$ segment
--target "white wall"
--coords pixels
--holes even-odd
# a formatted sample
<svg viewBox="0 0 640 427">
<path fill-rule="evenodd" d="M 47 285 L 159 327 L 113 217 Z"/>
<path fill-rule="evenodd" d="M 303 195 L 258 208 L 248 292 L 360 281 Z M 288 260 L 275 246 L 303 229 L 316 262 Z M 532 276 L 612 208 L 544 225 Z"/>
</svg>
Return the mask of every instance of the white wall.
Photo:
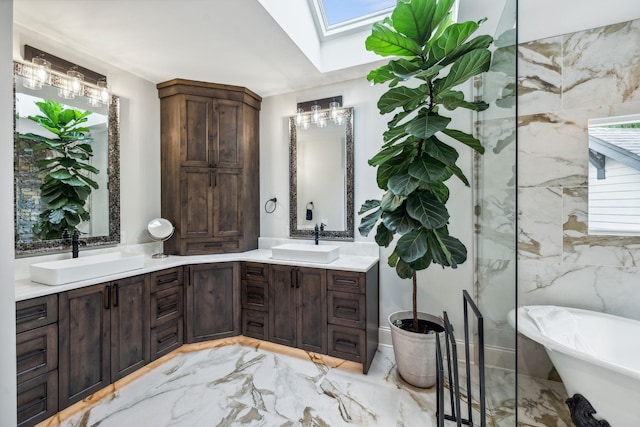
<svg viewBox="0 0 640 427">
<path fill-rule="evenodd" d="M 14 248 L 13 239 L 9 238 L 11 226 L 13 222 L 13 153 L 12 144 L 4 143 L 0 145 L 0 223 L 5 224 L 6 229 L 0 242 L 0 326 L 0 344 L 2 348 L 0 355 L 0 425 L 9 427 L 16 424 L 16 374 L 15 333 L 15 293 L 13 284 L 13 270 Z M 13 6 L 12 2 L 0 1 L 0 111 L 8 112 L 13 110 L 13 79 L 12 56 L 11 51 Z M 12 114 L 0 114 L 0 141 L 13 141 L 13 125 Z"/>
<path fill-rule="evenodd" d="M 382 136 L 389 118 L 380 116 L 376 104 L 378 99 L 387 89 L 384 85 L 371 86 L 364 76 L 362 78 L 317 88 L 270 97 L 263 99 L 261 115 L 261 171 L 261 207 L 269 198 L 278 197 L 277 210 L 272 215 L 261 210 L 261 237 L 285 237 L 289 235 L 288 226 L 289 198 L 288 133 L 287 118 L 295 114 L 297 102 L 342 95 L 345 107 L 354 107 L 355 175 L 355 241 L 373 241 L 373 232 L 366 238 L 359 235 L 357 228 L 360 220 L 357 212 L 364 201 L 371 198 L 380 198 L 382 194 L 376 183 L 376 169 L 366 163 L 377 151 L 382 144 Z M 451 198 L 448 204 L 451 215 L 450 232 L 464 243 L 469 250 L 468 261 L 456 270 L 446 269 L 435 266 L 418 274 L 419 288 L 419 310 L 438 314 L 447 311 L 454 325 L 462 327 L 462 290 L 466 289 L 471 293 L 473 283 L 472 222 L 472 203 L 471 190 L 452 178 L 451 183 Z M 409 280 L 400 280 L 392 269 L 385 263 L 390 252 L 384 248 L 381 252 L 380 273 L 380 325 L 386 328 L 388 315 L 394 311 L 411 308 L 411 285 Z M 472 157 L 469 148 L 457 145 L 461 153 L 459 164 L 469 179 L 473 178 L 471 172 Z M 456 128 L 471 131 L 471 113 L 461 110 L 453 116 Z"/>
<path fill-rule="evenodd" d="M 142 243 L 151 241 L 146 232 L 147 222 L 160 215 L 160 124 L 159 101 L 155 84 L 114 67 L 98 59 L 81 54 L 65 45 L 63 41 L 59 41 L 46 38 L 31 30 L 15 25 L 13 35 L 13 57 L 18 60 L 22 59 L 23 46 L 27 44 L 107 76 L 112 93 L 120 97 L 120 182 L 121 224 L 122 242 L 128 244 Z M 95 52 L 98 57 L 101 52 Z"/>
</svg>

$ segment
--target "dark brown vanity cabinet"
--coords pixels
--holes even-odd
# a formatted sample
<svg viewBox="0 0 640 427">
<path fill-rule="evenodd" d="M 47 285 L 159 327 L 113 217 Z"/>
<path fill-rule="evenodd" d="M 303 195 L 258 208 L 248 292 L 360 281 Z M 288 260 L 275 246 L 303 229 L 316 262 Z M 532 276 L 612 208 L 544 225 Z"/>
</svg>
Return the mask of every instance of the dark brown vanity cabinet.
<svg viewBox="0 0 640 427">
<path fill-rule="evenodd" d="M 176 234 L 164 244 L 165 251 L 172 254 L 189 255 L 240 252 L 256 248 L 259 228 L 259 113 L 261 98 L 246 88 L 178 79 L 157 84 L 161 101 L 161 196 L 162 216 L 170 220 L 176 227 Z"/>
<path fill-rule="evenodd" d="M 328 304 L 328 355 L 358 362 L 363 364 L 363 373 L 367 372 L 375 354 L 378 343 L 378 319 L 379 313 L 378 290 L 378 269 L 377 265 L 366 273 L 335 270 L 329 270 L 327 274 Z"/>
<path fill-rule="evenodd" d="M 327 353 L 327 326 L 326 270 L 313 268 L 278 265 L 271 265 L 269 285 L 269 340 L 279 344 L 325 354 Z"/>
<path fill-rule="evenodd" d="M 142 275 L 78 289 L 59 294 L 59 406 L 61 410 L 145 365 L 150 360 L 149 335 L 149 321 L 150 315 L 148 275 Z"/>
<path fill-rule="evenodd" d="M 49 295 L 32 299 L 16 302 L 16 308 L 17 404 L 17 418 L 18 426 L 32 426 L 56 413 L 58 408 L 58 295 Z"/>
<path fill-rule="evenodd" d="M 270 265 L 251 262 L 242 262 L 241 287 L 242 325 L 242 335 L 263 340 L 269 340 L 269 279 Z"/>
<path fill-rule="evenodd" d="M 183 284 L 184 270 L 183 266 L 150 273 L 150 304 L 151 308 L 150 327 L 150 360 L 152 361 L 180 347 L 184 342 L 184 289 Z"/>
<path fill-rule="evenodd" d="M 217 339 L 239 335 L 241 330 L 240 323 L 241 314 L 240 307 L 240 264 L 236 262 L 192 265 L 188 267 L 189 274 L 186 292 L 187 307 L 186 314 L 186 341 L 190 343 Z"/>
</svg>

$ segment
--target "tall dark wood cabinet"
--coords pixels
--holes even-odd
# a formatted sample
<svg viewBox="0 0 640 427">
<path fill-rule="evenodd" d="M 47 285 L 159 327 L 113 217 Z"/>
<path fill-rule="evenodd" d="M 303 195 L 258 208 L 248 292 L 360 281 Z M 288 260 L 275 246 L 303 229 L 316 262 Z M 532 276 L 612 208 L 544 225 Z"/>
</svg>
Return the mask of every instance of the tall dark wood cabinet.
<svg viewBox="0 0 640 427">
<path fill-rule="evenodd" d="M 148 276 L 142 275 L 111 282 L 87 287 L 61 293 L 59 297 L 59 405 L 61 410 L 145 365 L 149 360 L 149 320 L 150 314 Z"/>
<path fill-rule="evenodd" d="M 190 343 L 217 339 L 239 335 L 241 314 L 240 291 L 239 281 L 240 277 L 240 267 L 238 262 L 192 265 L 188 267 L 189 274 L 186 293 L 187 304 L 186 317 L 186 341 Z"/>
<path fill-rule="evenodd" d="M 327 328 L 326 270 L 313 268 L 278 265 L 272 265 L 269 286 L 269 331 L 270 341 L 277 343 L 310 351 L 326 354 L 327 350 Z"/>
<path fill-rule="evenodd" d="M 247 88 L 179 79 L 157 84 L 161 101 L 161 204 L 162 216 L 172 222 L 176 228 L 175 235 L 164 244 L 164 251 L 171 254 L 188 255 L 240 252 L 257 248 L 259 229 L 259 115 L 261 98 Z"/>
</svg>

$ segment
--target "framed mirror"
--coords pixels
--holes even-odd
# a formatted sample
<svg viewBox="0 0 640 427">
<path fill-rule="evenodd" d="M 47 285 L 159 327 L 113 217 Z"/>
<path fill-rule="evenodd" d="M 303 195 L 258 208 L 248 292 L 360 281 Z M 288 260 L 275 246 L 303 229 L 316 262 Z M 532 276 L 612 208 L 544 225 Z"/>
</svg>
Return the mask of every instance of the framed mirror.
<svg viewBox="0 0 640 427">
<path fill-rule="evenodd" d="M 72 100 L 59 97 L 60 86 L 44 85 L 36 91 L 25 86 L 22 81 L 28 78 L 28 71 L 20 62 L 14 62 L 14 187 L 15 191 L 14 218 L 15 254 L 20 257 L 67 250 L 69 245 L 55 232 L 47 234 L 42 232 L 43 211 L 45 211 L 41 188 L 47 172 L 42 164 L 42 159 L 50 159 L 56 155 L 52 150 L 43 149 L 33 150 L 38 141 L 26 139 L 24 135 L 54 135 L 28 116 L 44 115 L 35 102 L 49 100 L 61 104 L 63 109 L 71 109 L 84 112 L 89 111 L 86 122 L 80 125 L 89 129 L 86 133 L 93 153 L 87 162 L 86 176 L 95 184 L 86 200 L 84 207 L 89 214 L 89 219 L 76 225 L 86 246 L 114 245 L 120 242 L 119 149 L 119 97 L 111 96 L 108 105 L 97 106 L 86 96 L 75 96 Z"/>
<path fill-rule="evenodd" d="M 640 235 L 640 114 L 590 119 L 588 127 L 589 150 L 588 233 L 594 235 L 617 235 L 621 236 Z"/>
<path fill-rule="evenodd" d="M 330 118 L 319 125 L 304 123 L 300 115 L 289 118 L 290 153 L 290 237 L 311 239 L 316 225 L 325 224 L 319 238 L 327 240 L 354 240 L 354 159 L 353 108 L 341 108 L 340 119 L 334 120 Z"/>
</svg>

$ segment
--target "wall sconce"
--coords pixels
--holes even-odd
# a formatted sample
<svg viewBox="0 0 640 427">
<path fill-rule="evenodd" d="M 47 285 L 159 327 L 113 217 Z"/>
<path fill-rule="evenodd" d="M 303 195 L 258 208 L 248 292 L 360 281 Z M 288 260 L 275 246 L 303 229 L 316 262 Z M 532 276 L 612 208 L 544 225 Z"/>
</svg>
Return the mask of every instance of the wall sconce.
<svg viewBox="0 0 640 427">
<path fill-rule="evenodd" d="M 330 121 L 340 126 L 344 121 L 344 110 L 341 106 L 342 102 L 342 96 L 334 97 L 300 103 L 297 105 L 296 125 L 304 129 L 308 129 L 312 123 L 321 128 L 326 127 Z M 305 113 L 304 107 L 309 108 L 309 112 Z"/>
</svg>

